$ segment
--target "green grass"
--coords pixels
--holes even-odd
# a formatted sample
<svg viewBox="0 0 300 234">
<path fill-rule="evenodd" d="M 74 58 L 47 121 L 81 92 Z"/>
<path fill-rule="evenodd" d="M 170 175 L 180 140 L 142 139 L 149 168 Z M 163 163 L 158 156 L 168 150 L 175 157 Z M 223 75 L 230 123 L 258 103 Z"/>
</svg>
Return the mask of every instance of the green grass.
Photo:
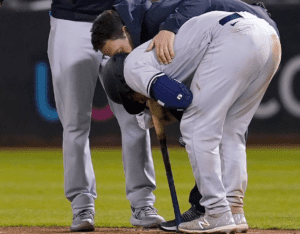
<svg viewBox="0 0 300 234">
<path fill-rule="evenodd" d="M 72 218 L 70 204 L 64 196 L 63 185 L 63 176 L 62 153 L 60 149 L 47 150 L 35 149 L 24 150 L 18 149 L 0 150 L 0 226 L 69 226 Z M 260 148 L 248 150 L 248 171 L 249 175 L 248 186 L 245 199 L 245 213 L 251 228 L 260 228 L 299 229 L 300 211 L 300 149 L 294 148 Z M 96 175 L 98 197 L 96 201 L 96 226 L 109 227 L 130 227 L 130 206 L 125 194 L 125 182 L 120 150 L 93 149 L 92 154 L 94 167 Z M 182 148 L 171 148 L 170 153 L 172 168 L 181 210 L 185 211 L 189 208 L 188 197 L 190 189 L 194 186 L 194 180 L 187 155 Z M 168 219 L 174 219 L 173 210 L 162 158 L 158 149 L 154 149 L 153 154 L 156 172 L 157 188 L 155 192 L 156 198 L 155 206 L 161 215 Z"/>
</svg>

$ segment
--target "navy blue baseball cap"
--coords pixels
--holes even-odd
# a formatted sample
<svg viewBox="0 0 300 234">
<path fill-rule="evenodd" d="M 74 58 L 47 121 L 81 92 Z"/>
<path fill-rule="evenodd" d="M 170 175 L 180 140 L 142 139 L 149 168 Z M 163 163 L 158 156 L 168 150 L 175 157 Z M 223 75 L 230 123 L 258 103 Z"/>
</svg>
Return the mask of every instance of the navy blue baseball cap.
<svg viewBox="0 0 300 234">
<path fill-rule="evenodd" d="M 120 54 L 117 54 L 111 57 L 106 64 L 104 68 L 100 66 L 100 75 L 102 76 L 104 89 L 109 98 L 114 102 L 118 104 L 122 104 L 127 112 L 130 114 L 138 114 L 144 110 L 146 106 L 146 103 L 142 104 L 132 99 L 132 94 L 136 92 L 130 88 L 127 84 L 124 77 L 124 62 L 128 54 L 124 53 Z"/>
</svg>

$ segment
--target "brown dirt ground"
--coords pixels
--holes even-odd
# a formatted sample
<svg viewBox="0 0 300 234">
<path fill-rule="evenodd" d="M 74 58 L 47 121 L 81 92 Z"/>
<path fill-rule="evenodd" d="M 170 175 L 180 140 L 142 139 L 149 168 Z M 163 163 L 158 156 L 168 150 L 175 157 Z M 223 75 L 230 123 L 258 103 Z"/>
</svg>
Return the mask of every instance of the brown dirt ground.
<svg viewBox="0 0 300 234">
<path fill-rule="evenodd" d="M 46 233 L 72 233 L 69 231 L 69 227 L 0 227 L 0 234 L 8 233 L 19 234 L 37 233 L 41 234 Z M 96 230 L 91 233 L 96 234 L 98 233 L 105 234 L 111 233 L 116 234 L 165 234 L 169 233 L 171 234 L 173 232 L 165 232 L 158 229 L 153 229 L 131 228 L 96 228 Z M 251 234 L 300 234 L 300 230 L 267 230 L 251 229 L 246 233 Z M 84 232 L 80 232 L 78 233 L 82 233 Z"/>
</svg>

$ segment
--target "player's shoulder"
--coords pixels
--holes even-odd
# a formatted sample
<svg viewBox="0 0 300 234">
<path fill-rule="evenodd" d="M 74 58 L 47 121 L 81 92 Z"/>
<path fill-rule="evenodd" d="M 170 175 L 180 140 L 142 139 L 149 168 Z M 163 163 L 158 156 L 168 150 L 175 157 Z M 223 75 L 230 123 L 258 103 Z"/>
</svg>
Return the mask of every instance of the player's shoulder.
<svg viewBox="0 0 300 234">
<path fill-rule="evenodd" d="M 128 56 L 129 59 L 130 57 L 130 59 L 134 60 L 138 58 L 143 57 L 143 55 L 147 48 L 145 45 L 146 44 L 143 44 L 135 48 L 134 49 Z"/>
<path fill-rule="evenodd" d="M 143 61 L 147 61 L 147 58 L 151 52 L 146 52 L 147 49 L 151 41 L 148 41 L 137 47 L 128 55 L 125 61 L 125 66 L 128 67 L 132 67 L 137 65 L 138 64 Z"/>
</svg>

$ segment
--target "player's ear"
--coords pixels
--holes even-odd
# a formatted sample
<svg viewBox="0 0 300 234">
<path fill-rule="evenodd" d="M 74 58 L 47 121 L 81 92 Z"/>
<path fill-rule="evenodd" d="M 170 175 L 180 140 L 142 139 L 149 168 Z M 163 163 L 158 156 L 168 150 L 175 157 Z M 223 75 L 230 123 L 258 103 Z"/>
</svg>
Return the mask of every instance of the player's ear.
<svg viewBox="0 0 300 234">
<path fill-rule="evenodd" d="M 135 47 L 131 36 L 126 26 L 123 26 L 122 29 L 124 38 L 128 40 L 129 44 L 129 45 L 131 48 L 131 50 L 129 51 L 125 51 L 128 53 L 130 53 L 134 48 Z"/>
<path fill-rule="evenodd" d="M 133 50 L 134 46 L 131 38 L 131 36 L 126 26 L 123 26 L 122 29 L 123 30 L 123 34 L 125 37 L 126 38 L 127 38 L 130 44 L 130 45 L 132 48 Z"/>
<path fill-rule="evenodd" d="M 129 39 L 131 39 L 131 36 L 129 32 L 127 27 L 125 25 L 122 27 L 123 35 L 124 35 Z"/>
<path fill-rule="evenodd" d="M 124 25 L 122 28 L 123 37 L 127 38 L 126 37 L 128 38 L 129 33 L 126 26 Z"/>
</svg>

